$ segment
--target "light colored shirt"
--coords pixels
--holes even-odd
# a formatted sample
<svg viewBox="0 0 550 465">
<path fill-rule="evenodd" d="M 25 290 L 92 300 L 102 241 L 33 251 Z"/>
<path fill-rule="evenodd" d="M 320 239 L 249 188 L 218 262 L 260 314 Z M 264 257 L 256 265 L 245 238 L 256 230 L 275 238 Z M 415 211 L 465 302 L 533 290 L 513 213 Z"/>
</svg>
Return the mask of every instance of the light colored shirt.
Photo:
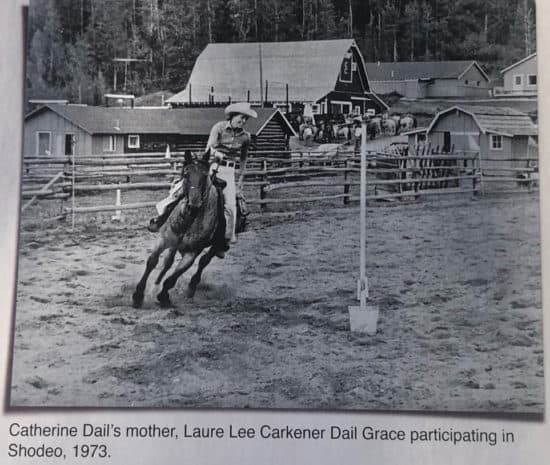
<svg viewBox="0 0 550 465">
<path fill-rule="evenodd" d="M 222 153 L 226 156 L 234 159 L 238 157 L 243 161 L 247 158 L 249 146 L 251 141 L 251 137 L 249 133 L 241 128 L 236 129 L 232 128 L 229 121 L 222 121 L 215 124 L 211 130 L 206 149 L 211 148 Z"/>
</svg>

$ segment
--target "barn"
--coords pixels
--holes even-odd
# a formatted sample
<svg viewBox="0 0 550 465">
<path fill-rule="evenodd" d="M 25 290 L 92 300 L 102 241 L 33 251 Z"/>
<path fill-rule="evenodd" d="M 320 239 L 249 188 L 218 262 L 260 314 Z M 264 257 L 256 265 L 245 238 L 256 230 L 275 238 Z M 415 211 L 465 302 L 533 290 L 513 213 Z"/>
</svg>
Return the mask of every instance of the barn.
<svg viewBox="0 0 550 465">
<path fill-rule="evenodd" d="M 485 161 L 484 166 L 488 168 L 526 166 L 520 161 L 509 162 L 508 159 L 537 158 L 537 127 L 528 115 L 514 109 L 505 107 L 471 106 L 453 106 L 437 114 L 427 128 L 415 130 L 407 133 L 409 141 L 409 153 L 415 153 L 419 146 L 425 146 L 429 145 L 437 152 L 449 153 L 454 152 L 479 152 L 481 159 L 503 160 L 491 162 Z"/>
<path fill-rule="evenodd" d="M 215 123 L 224 119 L 223 108 L 125 108 L 99 107 L 76 105 L 58 105 L 52 104 L 43 106 L 25 116 L 24 133 L 24 156 L 72 156 L 73 150 L 76 155 L 97 155 L 164 151 L 169 144 L 170 149 L 178 151 L 188 148 L 195 150 L 202 150 L 206 145 L 210 130 Z M 252 150 L 268 150 L 279 151 L 288 149 L 288 139 L 296 133 L 280 110 L 269 108 L 262 108 L 258 111 L 258 118 L 250 120 L 245 128 L 252 134 Z"/>
<path fill-rule="evenodd" d="M 257 43 L 219 43 L 209 44 L 198 57 L 185 89 L 166 101 L 174 106 L 212 105 L 225 104 L 231 101 L 248 101 L 255 105 L 285 107 L 311 105 L 315 114 L 363 114 L 369 111 L 377 113 L 387 109 L 387 105 L 371 90 L 361 52 L 353 39 Z"/>
<path fill-rule="evenodd" d="M 457 97 L 489 97 L 489 78 L 479 64 L 475 61 L 469 61 L 412 62 L 367 63 L 366 68 L 372 90 L 379 94 L 388 94 L 395 92 L 407 98 L 415 99 L 424 98 Z"/>
</svg>

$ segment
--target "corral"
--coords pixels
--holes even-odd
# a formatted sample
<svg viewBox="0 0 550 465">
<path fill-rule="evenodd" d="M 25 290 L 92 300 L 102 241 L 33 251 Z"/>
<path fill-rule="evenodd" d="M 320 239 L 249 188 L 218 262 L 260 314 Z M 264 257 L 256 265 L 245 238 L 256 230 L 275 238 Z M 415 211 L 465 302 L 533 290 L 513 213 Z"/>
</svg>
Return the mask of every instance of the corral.
<svg viewBox="0 0 550 465">
<path fill-rule="evenodd" d="M 296 212 L 281 207 L 267 215 L 258 208 L 251 218 L 251 225 L 223 261 L 215 260 L 206 270 L 194 300 L 185 300 L 186 274 L 173 292 L 174 309 L 162 310 L 154 303 L 154 293 L 147 294 L 143 310 L 132 309 L 130 297 L 154 238 L 144 227 L 152 210 L 123 210 L 123 222 L 111 223 L 112 211 L 77 214 L 74 230 L 64 223 L 45 229 L 24 217 L 20 246 L 18 293 L 10 403 L 16 406 L 116 406 L 318 408 L 539 412 L 543 411 L 543 361 L 540 283 L 540 251 L 538 194 L 527 194 L 472 197 L 474 181 L 467 179 L 469 194 L 417 197 L 418 191 L 398 192 L 402 202 L 371 202 L 368 212 L 367 261 L 372 300 L 380 309 L 379 332 L 373 337 L 349 333 L 347 308 L 356 296 L 358 236 L 358 210 L 354 203 L 343 205 L 343 195 L 313 202 Z M 81 206 L 113 203 L 113 191 L 98 192 L 79 199 Z M 128 190 L 133 202 L 152 203 L 165 193 Z M 31 205 L 25 214 L 36 218 L 45 213 L 47 200 Z M 414 180 L 404 178 L 397 185 L 414 185 Z M 418 183 L 443 182 L 419 178 Z"/>
</svg>

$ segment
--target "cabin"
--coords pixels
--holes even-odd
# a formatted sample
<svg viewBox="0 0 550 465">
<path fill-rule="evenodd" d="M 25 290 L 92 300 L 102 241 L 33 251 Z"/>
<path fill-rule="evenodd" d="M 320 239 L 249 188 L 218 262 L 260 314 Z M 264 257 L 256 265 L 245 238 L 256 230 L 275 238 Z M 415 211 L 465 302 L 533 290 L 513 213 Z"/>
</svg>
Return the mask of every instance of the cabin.
<svg viewBox="0 0 550 465">
<path fill-rule="evenodd" d="M 384 94 L 397 93 L 404 97 L 412 99 L 451 97 L 489 97 L 489 77 L 477 62 L 471 60 L 469 61 L 412 62 L 367 63 L 366 67 L 369 80 L 372 90 L 378 94 Z"/>
<path fill-rule="evenodd" d="M 288 113 L 297 106 L 311 105 L 314 114 L 354 114 L 379 113 L 389 108 L 371 89 L 360 50 L 353 39 L 257 43 L 209 43 L 197 59 L 185 89 L 166 101 L 173 106 L 215 106 L 237 101 L 247 101 L 254 105 L 284 108 Z"/>
<path fill-rule="evenodd" d="M 537 53 L 534 53 L 500 71 L 503 81 L 503 87 L 494 87 L 494 97 L 511 96 L 536 96 L 538 87 L 537 78 Z"/>
<path fill-rule="evenodd" d="M 424 147 L 429 147 L 437 153 L 479 153 L 484 167 L 488 169 L 493 169 L 515 167 L 526 167 L 525 163 L 520 160 L 511 162 L 509 159 L 537 158 L 537 127 L 528 115 L 514 109 L 505 107 L 473 106 L 454 106 L 438 113 L 427 128 L 421 128 L 405 133 L 408 137 L 409 153 L 415 153 L 422 152 Z"/>
<path fill-rule="evenodd" d="M 165 151 L 168 145 L 171 150 L 180 151 L 185 149 L 200 150 L 205 148 L 211 128 L 217 122 L 225 119 L 223 108 L 147 108 L 99 107 L 79 105 L 52 105 L 43 106 L 26 115 L 24 126 L 24 156 L 67 156 L 78 155 L 82 156 Z M 257 109 L 258 118 L 247 121 L 246 129 L 252 135 L 252 150 L 265 150 L 280 151 L 287 150 L 289 137 L 297 135 L 287 119 L 278 109 L 268 108 Z"/>
</svg>

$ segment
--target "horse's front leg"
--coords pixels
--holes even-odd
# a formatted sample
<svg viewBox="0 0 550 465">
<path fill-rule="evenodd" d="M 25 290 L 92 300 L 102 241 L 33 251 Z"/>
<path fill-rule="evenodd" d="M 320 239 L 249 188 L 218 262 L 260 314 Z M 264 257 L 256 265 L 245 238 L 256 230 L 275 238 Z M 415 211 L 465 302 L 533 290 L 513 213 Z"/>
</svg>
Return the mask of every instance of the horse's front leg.
<svg viewBox="0 0 550 465">
<path fill-rule="evenodd" d="M 187 297 L 192 298 L 194 295 L 197 287 L 200 282 L 202 272 L 204 269 L 210 262 L 214 256 L 215 256 L 216 252 L 212 246 L 204 255 L 200 258 L 198 268 L 196 272 L 192 277 L 188 286 Z"/>
<path fill-rule="evenodd" d="M 144 298 L 144 293 L 146 286 L 147 281 L 150 274 L 157 265 L 161 254 L 166 247 L 163 242 L 158 242 L 153 251 L 147 260 L 146 267 L 145 271 L 136 287 L 136 289 L 132 296 L 134 308 L 139 308 L 142 306 Z"/>
<path fill-rule="evenodd" d="M 179 277 L 189 269 L 192 265 L 200 252 L 193 251 L 184 253 L 181 259 L 174 272 L 164 281 L 162 290 L 157 296 L 158 301 L 162 307 L 167 307 L 171 306 L 171 302 L 169 296 L 169 290 L 174 287 Z"/>
<path fill-rule="evenodd" d="M 173 264 L 177 250 L 176 246 L 175 248 L 170 249 L 170 250 L 164 262 L 163 268 L 159 274 L 155 282 L 156 285 L 159 285 L 167 271 L 170 269 Z"/>
</svg>

